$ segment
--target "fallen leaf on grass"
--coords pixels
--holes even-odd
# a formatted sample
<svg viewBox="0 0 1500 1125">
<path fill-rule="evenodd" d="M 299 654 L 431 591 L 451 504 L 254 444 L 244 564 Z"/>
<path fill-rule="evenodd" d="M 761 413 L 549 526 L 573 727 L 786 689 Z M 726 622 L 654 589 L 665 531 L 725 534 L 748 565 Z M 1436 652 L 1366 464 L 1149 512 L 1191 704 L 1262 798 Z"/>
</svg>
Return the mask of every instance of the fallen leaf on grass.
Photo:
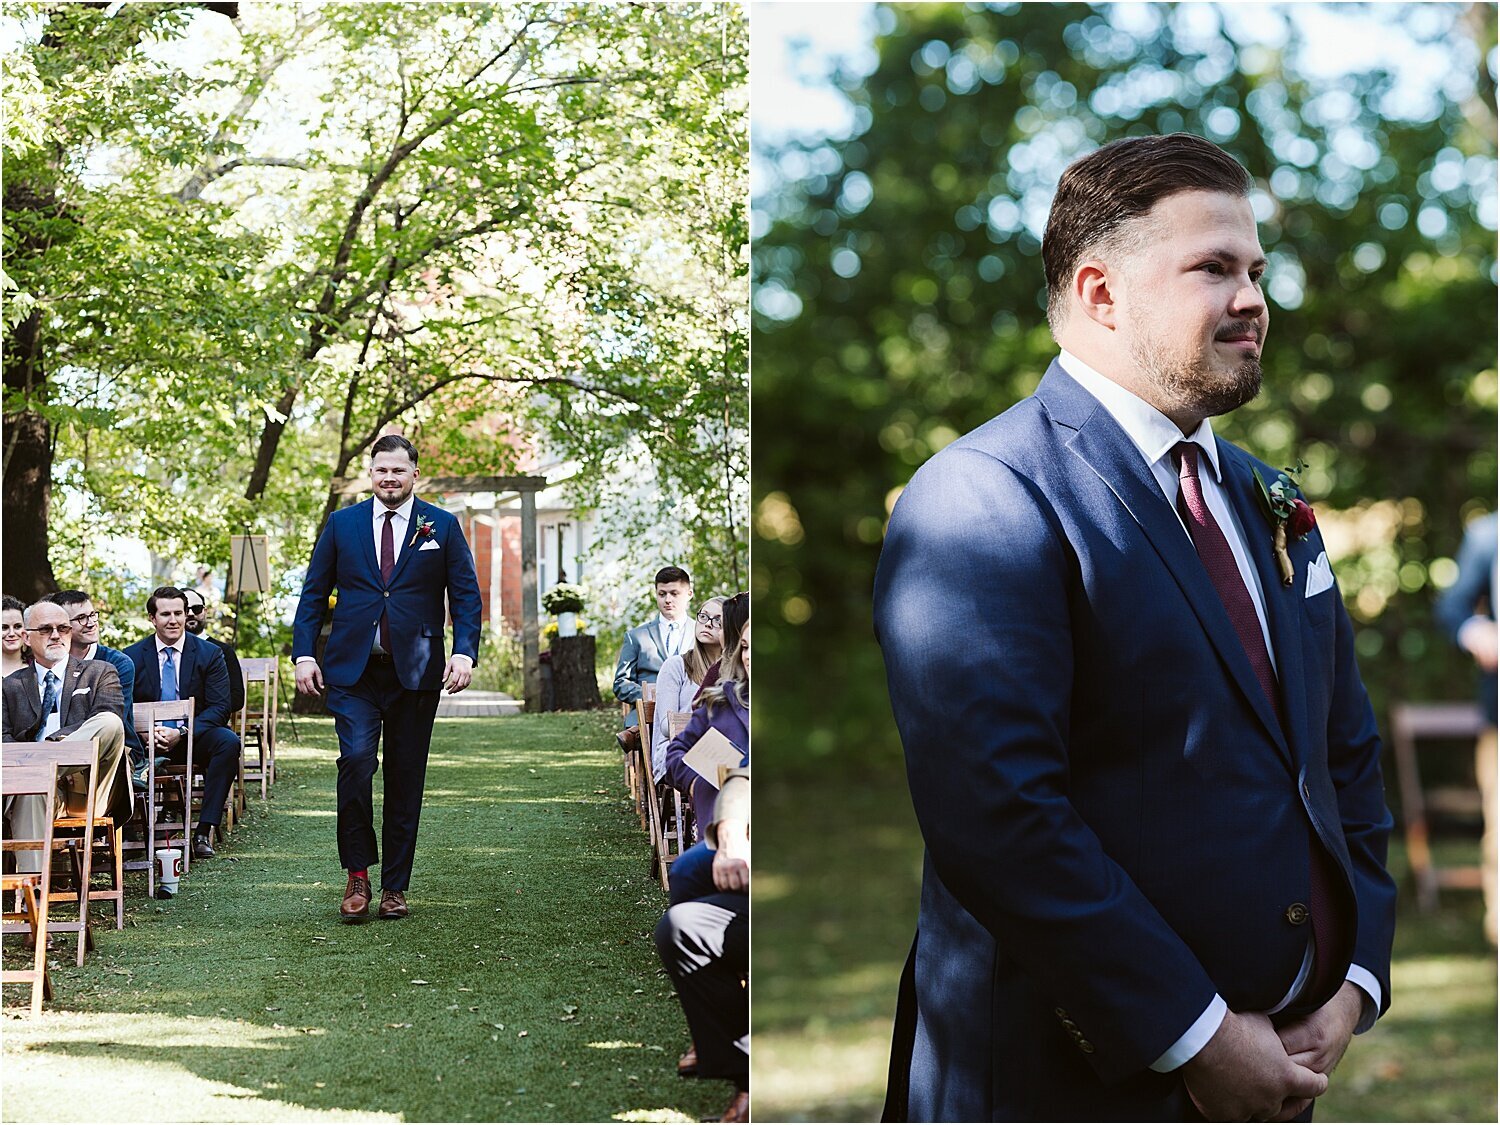
<svg viewBox="0 0 1500 1125">
<path fill-rule="evenodd" d="M 266 1006 L 264 1011 L 271 1012 L 278 1012 L 282 1010 L 280 1006 Z"/>
<path fill-rule="evenodd" d="M 417 986 L 424 986 L 428 984 L 428 981 L 421 979 L 411 979 L 410 984 Z"/>
<path fill-rule="evenodd" d="M 524 1030 L 518 1033 L 518 1038 L 522 1038 L 527 1037 L 529 1033 Z"/>
<path fill-rule="evenodd" d="M 409 1023 L 389 1023 L 385 1025 L 387 1028 L 396 1029 L 409 1028 L 413 1025 Z"/>
</svg>

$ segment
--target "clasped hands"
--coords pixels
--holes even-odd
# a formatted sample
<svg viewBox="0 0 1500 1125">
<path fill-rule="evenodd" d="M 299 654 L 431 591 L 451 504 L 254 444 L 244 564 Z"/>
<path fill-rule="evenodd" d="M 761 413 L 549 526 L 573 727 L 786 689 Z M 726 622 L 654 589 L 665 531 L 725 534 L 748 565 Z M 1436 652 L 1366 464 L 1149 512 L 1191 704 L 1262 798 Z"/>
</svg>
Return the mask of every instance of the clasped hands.
<svg viewBox="0 0 1500 1125">
<path fill-rule="evenodd" d="M 1363 992 L 1347 981 L 1324 1007 L 1277 1030 L 1263 1013 L 1227 1013 L 1218 1031 L 1195 1057 L 1182 1068 L 1188 1093 L 1201 1113 L 1210 1121 L 1290 1121 L 1306 1110 L 1313 1100 L 1327 1091 L 1329 1077 L 1344 1054 L 1362 1012 Z"/>
</svg>

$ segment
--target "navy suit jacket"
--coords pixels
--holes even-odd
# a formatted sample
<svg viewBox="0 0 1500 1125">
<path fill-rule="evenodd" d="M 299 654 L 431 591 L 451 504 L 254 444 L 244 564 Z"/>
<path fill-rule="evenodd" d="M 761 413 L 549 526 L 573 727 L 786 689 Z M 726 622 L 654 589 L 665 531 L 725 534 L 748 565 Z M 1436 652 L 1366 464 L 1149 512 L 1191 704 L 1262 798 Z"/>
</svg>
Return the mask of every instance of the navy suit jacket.
<svg viewBox="0 0 1500 1125">
<path fill-rule="evenodd" d="M 130 759 L 135 763 L 144 759 L 144 748 L 134 727 L 133 714 L 135 663 L 121 651 L 105 646 L 101 643 L 96 646 L 94 659 L 106 661 L 115 667 L 120 679 L 124 705 L 125 738 Z"/>
<path fill-rule="evenodd" d="M 227 728 L 230 711 L 229 681 L 223 654 L 217 647 L 185 632 L 182 656 L 178 673 L 178 695 L 180 699 L 193 698 L 195 702 L 193 731 L 197 737 L 212 728 Z M 135 666 L 133 698 L 135 702 L 156 702 L 161 700 L 161 678 L 154 633 L 123 650 Z"/>
<path fill-rule="evenodd" d="M 325 683 L 347 688 L 356 684 L 368 663 L 383 612 L 388 614 L 391 653 L 400 682 L 407 690 L 439 690 L 443 683 L 445 618 L 452 613 L 455 654 L 467 655 L 477 665 L 482 606 L 472 555 L 456 517 L 440 508 L 417 499 L 389 583 L 382 581 L 374 546 L 372 498 L 333 513 L 315 547 L 295 617 L 292 659 L 315 655 L 315 643 L 325 617 L 329 595 L 337 587 L 338 597 L 321 665 Z M 414 539 L 419 520 L 432 524 L 432 535 Z"/>
<path fill-rule="evenodd" d="M 1318 532 L 1290 545 L 1294 584 L 1282 585 L 1251 472 L 1275 473 L 1233 445 L 1218 441 L 1226 491 L 1239 516 L 1263 587 L 1285 725 L 1269 705 L 1194 546 L 1134 444 L 1101 404 L 1054 362 L 1034 396 L 944 449 L 916 474 L 894 509 L 876 579 L 876 617 L 913 797 L 927 849 L 918 933 L 904 986 L 887 1113 L 904 1120 L 1164 1120 L 1185 1111 L 1180 1079 L 1148 1069 L 1202 1014 L 1217 991 L 1233 1010 L 1269 1010 L 1285 996 L 1306 953 L 1310 928 L 1292 906 L 1309 902 L 1311 840 L 1334 858 L 1353 946 L 1336 951 L 1377 975 L 1387 1005 L 1395 889 L 1383 863 L 1392 820 L 1384 802 L 1377 727 L 1354 661 L 1352 630 L 1336 586 L 1306 598 L 1308 568 L 1325 549 Z M 1306 996 L 1298 1012 L 1326 1001 Z"/>
</svg>

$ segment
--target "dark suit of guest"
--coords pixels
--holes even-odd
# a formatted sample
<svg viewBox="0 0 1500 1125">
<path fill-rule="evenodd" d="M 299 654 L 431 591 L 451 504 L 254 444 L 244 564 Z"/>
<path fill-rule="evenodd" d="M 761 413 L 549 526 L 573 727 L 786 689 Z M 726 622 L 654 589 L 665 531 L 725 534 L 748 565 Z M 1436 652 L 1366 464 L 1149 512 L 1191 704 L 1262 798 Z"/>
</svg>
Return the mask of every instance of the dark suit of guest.
<svg viewBox="0 0 1500 1125">
<path fill-rule="evenodd" d="M 1371 995 L 1364 1023 L 1388 1004 L 1395 887 L 1383 864 L 1392 821 L 1383 799 L 1377 726 L 1354 660 L 1353 632 L 1317 531 L 1289 545 L 1294 581 L 1283 585 L 1251 469 L 1271 482 L 1276 472 L 1225 441 L 1215 441 L 1223 490 L 1263 593 L 1276 688 L 1269 699 L 1189 532 L 1144 454 L 1103 402 L 1055 362 L 1032 397 L 944 449 L 917 472 L 895 507 L 876 577 L 876 620 L 926 854 L 918 930 L 899 1001 L 886 1119 L 916 1121 L 1158 1121 L 1195 1119 L 1173 1051 L 1217 1005 L 1293 1018 L 1323 1006 L 1348 978 Z M 1308 975 L 1319 925 L 1331 935 Z"/>
<path fill-rule="evenodd" d="M 240 744 L 237 735 L 229 729 L 230 701 L 229 680 L 224 658 L 218 648 L 190 634 L 183 633 L 180 662 L 175 657 L 178 699 L 194 699 L 194 769 L 201 769 L 205 777 L 203 802 L 198 826 L 218 828 L 238 767 Z M 123 650 L 135 667 L 134 700 L 138 702 L 162 702 L 162 682 L 158 638 L 153 634 Z M 175 764 L 186 763 L 186 740 L 184 736 L 169 755 Z"/>
<path fill-rule="evenodd" d="M 716 785 L 704 778 L 684 762 L 685 755 L 710 728 L 718 730 L 741 752 L 740 767 L 748 766 L 749 728 L 748 706 L 740 701 L 737 691 L 731 686 L 724 694 L 723 701 L 711 709 L 703 703 L 696 706 L 687 725 L 667 746 L 665 779 L 675 788 L 689 795 L 696 823 L 703 826 L 710 821 L 719 791 Z"/>
<path fill-rule="evenodd" d="M 444 620 L 451 611 L 455 652 L 476 662 L 481 624 L 481 599 L 472 556 L 457 518 L 442 509 L 415 498 L 406 530 L 392 542 L 395 556 L 389 578 L 383 578 L 375 547 L 375 502 L 373 498 L 333 513 L 314 550 L 295 619 L 293 658 L 311 657 L 334 588 L 338 597 L 321 666 L 340 746 L 338 765 L 338 843 L 341 866 L 352 871 L 375 865 L 383 849 L 381 890 L 405 892 L 409 884 L 420 813 L 430 738 L 445 671 Z M 383 726 L 385 739 L 382 850 L 376 847 L 372 790 Z M 376 654 L 384 620 L 387 644 Z"/>
<path fill-rule="evenodd" d="M 142 767 L 145 763 L 145 751 L 139 735 L 134 726 L 133 712 L 135 668 L 133 661 L 121 651 L 97 643 L 89 659 L 106 661 L 115 668 L 119 676 L 124 706 L 123 719 L 126 745 L 130 763 Z"/>
<path fill-rule="evenodd" d="M 216 647 L 223 655 L 225 661 L 230 693 L 230 713 L 232 717 L 243 709 L 246 697 L 245 686 L 242 669 L 235 650 L 232 646 L 200 633 L 199 639 Z"/>
</svg>

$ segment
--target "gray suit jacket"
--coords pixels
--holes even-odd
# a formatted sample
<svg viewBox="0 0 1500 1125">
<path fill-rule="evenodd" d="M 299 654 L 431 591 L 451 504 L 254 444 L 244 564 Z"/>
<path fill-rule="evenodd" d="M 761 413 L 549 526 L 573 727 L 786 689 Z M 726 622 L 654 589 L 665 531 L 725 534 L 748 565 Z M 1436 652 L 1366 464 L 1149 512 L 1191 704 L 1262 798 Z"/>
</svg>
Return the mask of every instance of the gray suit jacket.
<svg viewBox="0 0 1500 1125">
<path fill-rule="evenodd" d="M 124 702 L 118 673 L 112 664 L 103 660 L 80 661 L 70 655 L 61 676 L 59 703 L 59 727 L 55 738 L 60 739 L 72 733 L 87 720 L 102 711 L 109 711 L 124 720 Z M 28 741 L 41 720 L 42 693 L 33 667 L 29 665 L 6 677 L 3 682 L 3 711 L 0 715 L 0 739 L 9 742 Z"/>
<path fill-rule="evenodd" d="M 615 671 L 613 688 L 616 699 L 630 704 L 642 697 L 641 684 L 654 682 L 663 663 L 671 656 L 684 652 L 693 644 L 694 624 L 691 618 L 685 621 L 676 649 L 668 651 L 666 643 L 666 624 L 658 614 L 652 620 L 627 632 L 621 650 Z"/>
</svg>

